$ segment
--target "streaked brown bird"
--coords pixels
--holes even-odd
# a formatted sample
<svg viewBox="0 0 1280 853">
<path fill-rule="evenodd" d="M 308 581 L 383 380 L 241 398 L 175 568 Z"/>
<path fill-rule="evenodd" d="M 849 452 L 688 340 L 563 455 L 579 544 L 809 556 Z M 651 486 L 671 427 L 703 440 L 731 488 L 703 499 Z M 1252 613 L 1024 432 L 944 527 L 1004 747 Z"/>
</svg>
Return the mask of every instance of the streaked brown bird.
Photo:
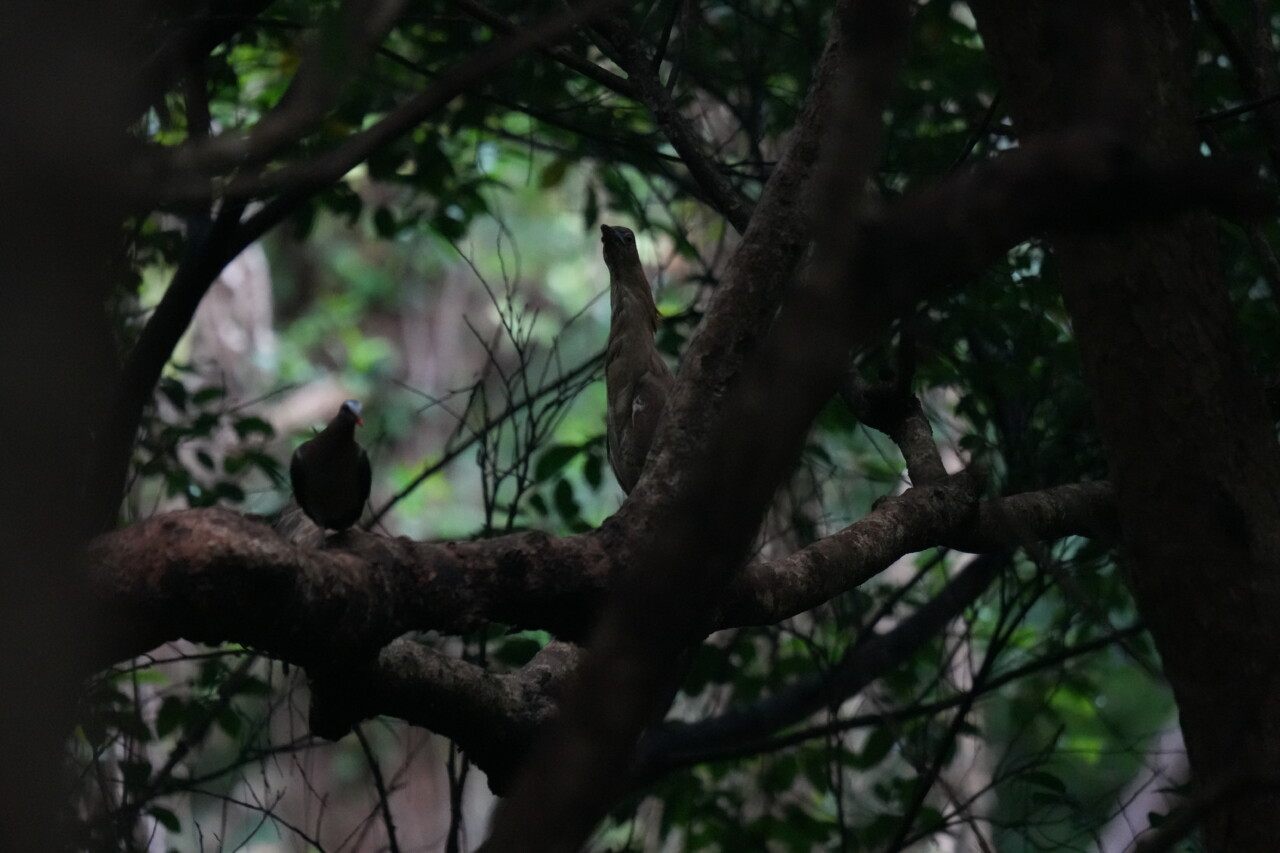
<svg viewBox="0 0 1280 853">
<path fill-rule="evenodd" d="M 624 492 L 629 493 L 639 478 L 674 379 L 670 370 L 656 348 L 654 340 L 660 317 L 639 257 L 633 232 L 625 227 L 601 225 L 604 258 L 610 273 L 611 321 L 605 360 L 607 407 L 606 419 L 608 456 L 616 477 Z"/>
<path fill-rule="evenodd" d="M 293 454 L 290 467 L 290 476 L 295 499 L 306 515 L 322 529 L 344 530 L 358 521 L 370 493 L 371 483 L 371 469 L 367 452 L 354 440 L 355 427 L 362 425 L 360 401 L 348 400 L 343 403 L 337 414 L 321 432 L 298 447 Z"/>
</svg>

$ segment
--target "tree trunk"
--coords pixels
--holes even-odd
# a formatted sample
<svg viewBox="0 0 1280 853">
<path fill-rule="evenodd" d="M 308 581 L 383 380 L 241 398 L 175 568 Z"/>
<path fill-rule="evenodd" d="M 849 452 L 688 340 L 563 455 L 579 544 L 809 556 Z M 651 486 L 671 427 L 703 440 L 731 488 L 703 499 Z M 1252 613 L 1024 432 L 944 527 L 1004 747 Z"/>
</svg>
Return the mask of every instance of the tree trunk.
<svg viewBox="0 0 1280 853">
<path fill-rule="evenodd" d="M 125 116 L 123 94 L 132 69 L 123 61 L 126 10 L 95 2 L 49 4 L 28 0 L 0 2 L 0 100 L 6 112 L 5 153 L 0 160 L 0 388 L 5 420 L 0 448 L 0 682 L 6 694 L 0 708 L 0 851 L 60 850 L 58 807 L 69 787 L 64 776 L 65 742 L 71 733 L 76 698 L 92 636 L 85 610 L 82 548 L 90 530 L 94 496 L 87 493 L 87 460 L 93 437 L 101 434 L 104 391 L 112 387 L 115 347 L 106 310 L 111 258 L 120 249 Z"/>
<path fill-rule="evenodd" d="M 1236 789 L 1207 810 L 1203 828 L 1210 851 L 1271 851 L 1280 837 L 1280 791 L 1257 780 L 1280 764 L 1280 482 L 1280 450 L 1228 300 L 1211 217 L 1195 215 L 1102 238 L 1054 237 L 1062 283 L 1117 494 L 1124 544 L 1122 562 L 1136 602 L 1159 650 L 1177 702 L 1193 771 L 1199 790 Z M 972 0 L 975 13 L 1017 126 L 1025 136 L 1098 120 L 1128 136 L 1146 157 L 1162 160 L 1194 156 L 1197 147 L 1190 96 L 1189 5 L 1151 0 L 1122 4 L 1124 15 L 1045 0 Z"/>
</svg>

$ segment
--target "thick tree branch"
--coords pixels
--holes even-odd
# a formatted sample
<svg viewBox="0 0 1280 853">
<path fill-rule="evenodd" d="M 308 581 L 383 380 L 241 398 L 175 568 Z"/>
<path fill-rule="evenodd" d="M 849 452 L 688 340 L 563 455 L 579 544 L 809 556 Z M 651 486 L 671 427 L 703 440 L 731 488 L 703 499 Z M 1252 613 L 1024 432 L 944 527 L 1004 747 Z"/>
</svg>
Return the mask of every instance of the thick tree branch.
<svg viewBox="0 0 1280 853">
<path fill-rule="evenodd" d="M 216 182 L 194 174 L 172 152 L 152 151 L 138 165 L 137 180 L 146 198 L 172 201 L 207 199 L 219 194 L 227 198 L 247 199 L 280 193 L 308 195 L 335 182 L 366 158 L 406 133 L 482 79 L 492 75 L 520 57 L 560 38 L 620 0 L 594 0 L 536 21 L 513 34 L 489 44 L 441 74 L 431 85 L 365 130 L 352 134 L 336 147 L 310 161 L 286 166 L 262 175 L 250 174 L 233 178 L 220 194 Z"/>
<path fill-rule="evenodd" d="M 97 538 L 88 552 L 92 591 L 116 627 L 114 636 L 98 651 L 97 666 L 115 662 L 179 637 L 206 642 L 239 642 L 302 666 L 365 663 L 392 639 L 412 629 L 462 633 L 493 622 L 550 630 L 567 639 L 582 638 L 621 566 L 616 557 L 624 534 L 613 521 L 587 535 L 557 538 L 530 532 L 478 542 L 433 544 L 350 531 L 317 550 L 292 545 L 266 525 L 230 511 L 211 509 L 171 512 Z M 1105 535 L 1110 525 L 1111 490 L 1106 483 L 1073 484 L 978 505 L 963 477 L 938 486 L 919 487 L 881 502 L 868 516 L 784 559 L 748 566 L 726 587 L 710 629 L 773 623 L 819 605 L 865 582 L 903 555 L 939 545 L 965 543 L 989 548 L 1014 547 L 1029 539 L 1055 539 L 1067 535 Z"/>
<path fill-rule="evenodd" d="M 270 5 L 271 0 L 212 0 L 194 15 L 176 22 L 152 54 L 136 73 L 135 84 L 129 87 L 130 109 L 133 114 L 140 113 L 161 100 L 173 77 L 187 62 L 196 61 L 202 62 L 214 48 L 232 37 Z"/>
<path fill-rule="evenodd" d="M 1059 486 L 1035 492 L 1019 494 L 979 504 L 977 522 L 955 539 L 945 544 L 958 550 L 980 553 L 1008 547 L 1016 543 L 1050 541 L 1067 536 L 1082 535 L 1113 542 L 1119 540 L 1119 529 L 1115 514 L 1113 489 L 1108 482 L 1086 482 Z"/>
<path fill-rule="evenodd" d="M 188 233 L 187 250 L 160 302 L 146 324 L 127 360 L 113 402 L 113 410 L 106 429 L 96 442 L 93 474 L 96 492 L 105 503 L 95 508 L 99 529 L 109 529 L 116 521 L 126 473 L 143 412 L 174 349 L 187 329 L 204 295 L 222 270 L 243 248 L 235 241 L 244 203 L 226 202 L 211 225 L 205 225 L 203 233 Z M 192 217 L 191 223 L 208 223 L 204 217 Z"/>
<path fill-rule="evenodd" d="M 846 377 L 840 393 L 860 422 L 886 434 L 902 452 L 912 483 L 916 485 L 939 483 L 947 476 L 940 454 L 933 439 L 931 427 L 919 400 L 901 380 L 873 384 L 866 381 L 855 371 L 851 370 Z"/>
<path fill-rule="evenodd" d="M 194 138 L 186 144 L 171 148 L 172 168 L 201 174 L 213 174 L 262 162 L 315 129 L 324 117 L 337 106 L 344 87 L 353 78 L 358 67 L 379 45 L 399 16 L 405 0 L 346 0 L 329 21 L 322 23 L 315 39 L 307 48 L 307 55 L 278 103 L 247 131 L 235 131 L 208 138 Z"/>
<path fill-rule="evenodd" d="M 178 636 L 205 642 L 236 641 L 310 668 L 366 662 L 395 637 L 414 629 L 462 633 L 493 621 L 548 629 L 567 637 L 582 637 L 610 573 L 610 531 L 558 540 L 536 532 L 469 543 L 430 544 L 351 531 L 329 540 L 329 548 L 311 549 L 295 546 L 261 523 L 229 511 L 213 509 L 169 513 L 98 538 L 88 553 L 94 594 L 114 617 L 116 633 L 100 650 L 99 664 L 135 654 Z"/>
<path fill-rule="evenodd" d="M 844 591 L 860 586 L 905 554 L 918 552 L 948 540 L 976 520 L 978 508 L 973 489 L 967 478 L 958 478 L 944 485 L 912 488 L 903 495 L 882 499 L 871 513 L 837 533 L 827 536 L 791 555 L 772 562 L 751 564 L 743 569 L 726 587 L 717 610 L 716 627 L 771 624 L 813 608 Z M 928 530 L 927 542 L 916 535 Z"/>
<path fill-rule="evenodd" d="M 579 656 L 570 647 L 556 642 L 518 672 L 502 676 L 393 637 L 410 629 L 464 632 L 494 620 L 548 628 L 581 637 L 608 589 L 617 534 L 608 530 L 562 540 L 531 533 L 474 543 L 428 544 L 351 532 L 320 550 L 297 548 L 265 525 L 230 512 L 214 509 L 170 513 L 99 538 L 90 550 L 92 588 L 117 631 L 98 650 L 98 663 L 135 654 L 179 636 L 212 642 L 236 641 L 307 667 L 313 682 L 312 729 L 319 735 L 338 738 L 360 720 L 377 715 L 395 716 L 454 738 L 489 775 L 495 791 L 505 790 L 538 725 L 548 720 Z M 989 543 L 1008 530 L 1007 548 L 1032 535 L 1090 534 L 1096 519 L 1109 516 L 1110 493 L 1105 484 L 1085 484 L 1003 499 L 992 510 L 974 504 L 967 485 L 958 480 L 939 487 L 919 488 L 883 502 L 868 517 L 786 559 L 750 567 L 727 587 L 715 626 L 773 623 L 818 605 L 874 576 L 902 555 L 946 539 L 949 531 L 969 528 L 968 538 Z M 987 532 L 982 517 L 1016 518 L 1022 522 Z"/>
<path fill-rule="evenodd" d="M 514 673 L 494 674 L 477 665 L 441 654 L 404 638 L 387 645 L 373 660 L 341 671 L 332 671 L 312 679 L 311 731 L 333 740 L 347 733 L 356 722 L 377 715 L 390 715 L 449 737 L 463 749 L 474 764 L 486 772 L 491 788 L 500 795 L 523 760 L 536 730 L 554 715 L 561 690 L 582 656 L 578 648 L 562 642 L 550 642 L 529 663 Z"/>
<path fill-rule="evenodd" d="M 1071 535 L 1112 537 L 1115 527 L 1109 483 L 1072 484 L 980 503 L 975 501 L 964 476 L 938 486 L 916 487 L 901 495 L 881 500 L 873 512 L 844 529 L 780 560 L 747 566 L 725 589 L 715 622 L 716 628 L 772 624 L 818 606 L 843 592 L 857 588 L 904 555 L 940 545 L 977 553 L 1017 547 L 1026 541 L 1053 540 Z"/>
</svg>

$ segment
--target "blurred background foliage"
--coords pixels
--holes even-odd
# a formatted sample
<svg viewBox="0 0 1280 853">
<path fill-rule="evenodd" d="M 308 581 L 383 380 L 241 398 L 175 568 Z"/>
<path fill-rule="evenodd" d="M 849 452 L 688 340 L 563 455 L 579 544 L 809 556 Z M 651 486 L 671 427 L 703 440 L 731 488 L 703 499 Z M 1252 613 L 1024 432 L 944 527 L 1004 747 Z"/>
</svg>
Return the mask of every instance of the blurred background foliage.
<svg viewBox="0 0 1280 853">
<path fill-rule="evenodd" d="M 365 401 L 364 442 L 376 471 L 369 518 L 378 531 L 427 539 L 483 537 L 530 527 L 564 535 L 597 527 L 622 501 L 604 456 L 601 355 L 610 315 L 598 224 L 632 226 L 665 319 L 659 343 L 676 365 L 737 238 L 690 179 L 646 108 L 545 54 L 532 54 L 482 82 L 305 202 L 223 271 L 166 373 L 137 445 L 126 521 L 174 508 L 220 505 L 271 516 L 289 499 L 284 471 L 290 451 L 352 396 Z M 1184 778 L 1172 704 L 1108 548 L 1070 539 L 1028 559 L 901 668 L 852 699 L 739 755 L 709 756 L 671 774 L 618 810 L 595 844 L 604 850 L 1117 850 L 1165 809 L 1161 796 Z M 183 642 L 103 674 L 84 696 L 84 722 L 71 751 L 85 849 L 241 850 L 459 850 L 480 842 L 491 801 L 482 779 L 446 741 L 384 719 L 333 745 L 308 736 L 305 678 L 244 648 L 207 649 Z M 903 319 L 889 342 L 858 357 L 865 375 L 879 380 L 909 369 L 949 467 L 979 469 L 993 495 L 1106 476 L 1051 253 L 1027 243 L 973 282 Z M 735 187 L 754 199 L 782 150 L 824 41 L 830 5 L 770 0 L 655 0 L 622 13 L 659 70 L 666 91 Z M 704 720 L 827 670 L 870 635 L 896 624 L 935 594 L 967 557 L 940 551 L 906 558 L 868 584 L 779 625 L 720 632 L 703 644 L 671 715 Z M 894 100 L 876 193 L 885 201 L 1016 144 L 965 4 L 932 0 L 917 4 L 909 62 Z M 309 51 L 344 20 L 336 0 L 265 2 L 145 114 L 136 135 L 161 146 L 252 127 L 279 101 Z M 493 20 L 534 21 L 546 3 L 411 2 L 323 122 L 272 160 L 302 163 L 366 128 L 505 30 Z M 781 556 L 866 514 L 875 499 L 905 487 L 899 452 L 835 398 L 823 413 L 759 540 L 762 557 Z M 130 264 L 116 304 L 122 345 L 133 339 L 180 264 L 202 216 L 177 207 L 138 213 L 124 235 Z M 1273 372 L 1275 300 L 1245 231 L 1223 225 L 1222 252 L 1261 373 Z M 496 668 L 518 666 L 550 637 L 497 626 L 471 637 L 420 636 L 420 641 Z M 1216 40 L 1198 30 L 1196 83 L 1205 115 L 1242 100 Z M 1245 153 L 1258 147 L 1248 116 L 1205 123 L 1207 143 Z M 560 50 L 616 73 L 606 42 L 578 32 Z M 1221 5 L 1238 22 L 1243 2 Z"/>
</svg>

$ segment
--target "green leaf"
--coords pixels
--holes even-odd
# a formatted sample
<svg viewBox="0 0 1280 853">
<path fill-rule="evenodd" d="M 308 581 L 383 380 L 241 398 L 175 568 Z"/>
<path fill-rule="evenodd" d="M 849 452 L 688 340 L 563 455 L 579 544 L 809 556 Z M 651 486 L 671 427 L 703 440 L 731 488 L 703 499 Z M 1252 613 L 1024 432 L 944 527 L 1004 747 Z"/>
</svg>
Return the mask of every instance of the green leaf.
<svg viewBox="0 0 1280 853">
<path fill-rule="evenodd" d="M 291 217 L 292 227 L 291 232 L 297 242 L 304 242 L 311 234 L 315 226 L 317 214 L 317 205 L 311 201 L 300 205 Z"/>
<path fill-rule="evenodd" d="M 566 480 L 562 479 L 557 483 L 553 493 L 553 501 L 558 514 L 567 521 L 577 519 L 580 514 L 580 507 L 574 495 L 572 485 Z"/>
<path fill-rule="evenodd" d="M 348 227 L 354 225 L 359 218 L 363 205 L 361 197 L 346 183 L 338 183 L 331 186 L 321 197 L 322 203 L 335 213 L 346 217 Z"/>
<path fill-rule="evenodd" d="M 499 642 L 492 655 L 494 659 L 504 664 L 514 667 L 521 667 L 528 663 L 542 648 L 544 644 L 536 639 L 526 636 L 511 636 Z"/>
<path fill-rule="evenodd" d="M 587 456 L 583 470 L 584 478 L 590 487 L 597 490 L 601 487 L 603 480 L 602 472 L 603 464 L 602 457 L 597 453 L 592 453 Z"/>
<path fill-rule="evenodd" d="M 431 227 L 447 240 L 456 241 L 466 235 L 466 223 L 457 218 L 448 215 L 442 211 L 433 216 L 431 220 Z"/>
<path fill-rule="evenodd" d="M 216 718 L 217 725 L 229 736 L 233 738 L 237 738 L 243 728 L 243 720 L 233 707 L 227 706 L 222 709 L 218 714 Z"/>
<path fill-rule="evenodd" d="M 394 216 L 385 206 L 380 206 L 375 212 L 373 218 L 373 224 L 378 235 L 384 238 L 389 238 L 395 235 L 397 228 L 397 224 Z"/>
<path fill-rule="evenodd" d="M 181 831 L 182 827 L 180 820 L 173 812 L 166 808 L 153 805 L 146 808 L 146 813 L 150 815 L 168 831 L 176 833 Z"/>
<path fill-rule="evenodd" d="M 167 472 L 165 477 L 166 487 L 166 496 L 171 497 L 188 494 L 188 490 L 192 485 L 190 479 L 190 475 L 183 469 L 179 469 L 173 471 Z"/>
<path fill-rule="evenodd" d="M 767 793 L 778 794 L 791 788 L 798 774 L 799 764 L 793 755 L 780 754 L 766 760 L 766 765 L 763 772 L 758 776 L 762 789 Z"/>
<path fill-rule="evenodd" d="M 157 715 L 156 722 L 156 736 L 163 738 L 175 731 L 187 719 L 187 703 L 177 696 L 170 696 L 165 698 Z"/>
<path fill-rule="evenodd" d="M 245 499 L 245 493 L 241 487 L 231 482 L 223 481 L 216 484 L 213 490 L 213 494 L 216 499 L 224 499 L 233 502 L 243 502 Z"/>
<path fill-rule="evenodd" d="M 171 377 L 162 377 L 159 384 L 159 389 L 170 402 L 179 410 L 184 410 L 187 404 L 188 396 L 185 386 L 179 381 Z"/>
<path fill-rule="evenodd" d="M 192 402 L 197 405 L 202 405 L 206 403 L 224 398 L 226 394 L 226 389 L 221 387 L 214 386 L 201 389 L 191 396 Z"/>
<path fill-rule="evenodd" d="M 1018 779 L 1023 783 L 1039 786 L 1063 795 L 1068 791 L 1065 784 L 1058 776 L 1042 771 L 1030 771 L 1019 775 Z"/>
<path fill-rule="evenodd" d="M 119 762 L 122 773 L 125 788 L 130 791 L 141 791 L 147 787 L 151 776 L 151 764 L 144 759 L 139 760 L 126 760 Z"/>
<path fill-rule="evenodd" d="M 598 196 L 594 184 L 588 184 L 586 191 L 586 197 L 583 209 L 584 230 L 590 231 L 594 229 L 600 218 L 600 213 Z"/>
<path fill-rule="evenodd" d="M 565 158 L 557 158 L 542 169 L 539 178 L 539 186 L 543 189 L 549 189 L 558 186 L 563 182 L 570 164 L 569 160 Z"/>
<path fill-rule="evenodd" d="M 188 430 L 189 435 L 196 437 L 207 437 L 217 425 L 219 418 L 217 414 L 205 412 L 201 414 L 193 421 Z"/>
<path fill-rule="evenodd" d="M 152 738 L 152 732 L 148 726 L 137 713 L 135 708 L 131 707 L 126 709 L 116 710 L 107 710 L 100 713 L 99 718 L 107 726 L 115 729 L 122 734 L 133 738 L 141 742 L 150 742 Z"/>
<path fill-rule="evenodd" d="M 872 730 L 861 750 L 855 755 L 850 757 L 848 763 L 855 768 L 866 769 L 877 765 L 889 754 L 895 743 L 894 735 L 886 727 L 881 727 Z"/>
<path fill-rule="evenodd" d="M 686 695 L 695 696 L 702 692 L 708 684 L 723 681 L 723 675 L 728 669 L 728 651 L 711 643 L 703 643 L 698 649 L 688 669 L 682 688 Z"/>
<path fill-rule="evenodd" d="M 534 481 L 539 483 L 544 482 L 560 471 L 574 458 L 582 452 L 582 445 L 555 445 L 544 452 L 540 457 L 535 468 Z"/>
<path fill-rule="evenodd" d="M 246 416 L 235 421 L 233 425 L 238 437 L 242 440 L 253 434 L 259 434 L 269 439 L 275 436 L 275 429 L 270 423 L 259 417 L 253 416 Z"/>
</svg>

